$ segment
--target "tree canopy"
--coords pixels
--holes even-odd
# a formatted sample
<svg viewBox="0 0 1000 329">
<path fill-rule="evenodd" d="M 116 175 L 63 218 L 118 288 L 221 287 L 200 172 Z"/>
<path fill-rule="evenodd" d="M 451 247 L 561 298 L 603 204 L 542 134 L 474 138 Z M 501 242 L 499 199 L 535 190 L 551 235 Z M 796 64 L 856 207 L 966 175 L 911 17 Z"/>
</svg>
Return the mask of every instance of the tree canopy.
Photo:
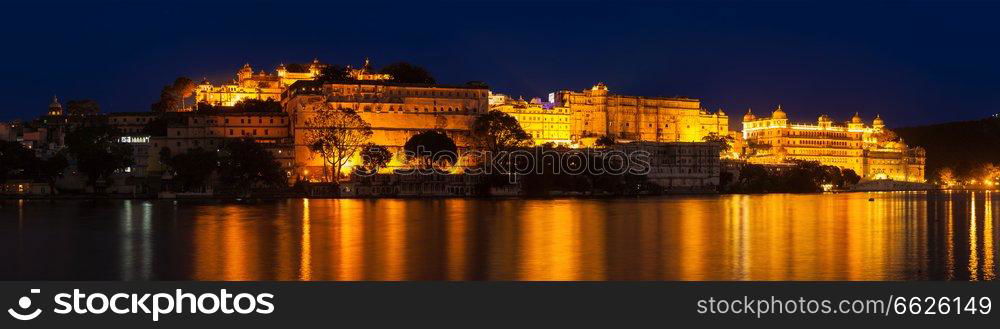
<svg viewBox="0 0 1000 329">
<path fill-rule="evenodd" d="M 269 186 L 284 186 L 287 182 L 287 176 L 272 154 L 260 144 L 250 139 L 230 140 L 222 146 L 219 156 L 219 177 L 223 185 L 233 187 L 248 195 L 251 188 L 258 185 Z"/>
<path fill-rule="evenodd" d="M 101 111 L 99 105 L 96 100 L 88 99 L 81 100 L 71 100 L 67 102 L 66 110 L 66 114 L 71 115 L 92 115 L 97 114 Z"/>
<path fill-rule="evenodd" d="M 161 91 L 160 98 L 156 103 L 152 104 L 151 109 L 154 112 L 171 112 L 186 107 L 186 100 L 194 95 L 197 86 L 191 78 L 179 77 L 170 85 L 164 86 Z"/>
<path fill-rule="evenodd" d="M 443 132 L 434 130 L 429 130 L 417 134 L 411 137 L 404 145 L 405 156 L 408 161 L 415 161 L 421 169 L 430 169 L 436 166 L 449 166 L 456 163 L 458 158 L 457 151 L 457 147 L 453 140 Z"/>
<path fill-rule="evenodd" d="M 526 132 L 522 128 L 517 119 L 504 112 L 494 110 L 477 117 L 472 125 L 471 134 L 477 146 L 484 150 L 492 152 L 497 152 L 521 146 L 530 146 L 532 143 L 532 137 Z"/>
<path fill-rule="evenodd" d="M 324 105 L 316 110 L 312 117 L 305 121 L 305 125 L 308 129 L 305 134 L 310 150 L 322 158 L 324 165 L 324 177 L 326 173 L 326 165 L 332 165 L 335 179 L 339 179 L 341 175 L 341 169 L 367 142 L 373 133 L 370 125 L 354 111 L 350 109 L 335 108 L 328 105 Z"/>
<path fill-rule="evenodd" d="M 398 62 L 385 66 L 379 71 L 384 74 L 390 74 L 395 82 L 428 84 L 433 84 L 437 82 L 432 75 L 427 70 L 422 67 L 405 62 Z"/>
<path fill-rule="evenodd" d="M 362 148 L 360 155 L 362 159 L 362 164 L 358 173 L 361 174 L 373 174 L 377 173 L 379 169 L 386 167 L 392 158 L 392 154 L 386 147 L 370 143 Z"/>
<path fill-rule="evenodd" d="M 608 146 L 612 146 L 616 144 L 616 142 L 615 138 L 609 135 L 599 137 L 595 142 L 596 147 L 597 146 L 601 146 L 605 147 Z"/>
<path fill-rule="evenodd" d="M 181 190 L 186 191 L 198 190 L 201 187 L 205 186 L 212 173 L 218 169 L 218 153 L 214 150 L 207 150 L 200 148 L 189 149 L 186 152 L 171 156 L 168 148 L 162 148 L 167 151 L 165 155 L 161 152 L 161 161 L 169 167 L 173 172 L 173 179 Z"/>
<path fill-rule="evenodd" d="M 315 80 L 323 83 L 346 82 L 351 82 L 356 81 L 350 76 L 346 67 L 341 65 L 328 65 L 321 70 L 319 75 Z"/>
<path fill-rule="evenodd" d="M 282 112 L 282 107 L 280 103 L 272 99 L 263 100 L 253 99 L 245 99 L 234 104 L 233 109 L 238 112 Z"/>
<path fill-rule="evenodd" d="M 108 177 L 116 171 L 124 170 L 133 164 L 132 149 L 130 145 L 119 142 L 119 133 L 117 129 L 109 126 L 79 127 L 66 135 L 65 139 L 68 152 L 76 161 L 77 169 L 88 177 L 88 184 L 95 185 L 99 179 Z"/>
</svg>

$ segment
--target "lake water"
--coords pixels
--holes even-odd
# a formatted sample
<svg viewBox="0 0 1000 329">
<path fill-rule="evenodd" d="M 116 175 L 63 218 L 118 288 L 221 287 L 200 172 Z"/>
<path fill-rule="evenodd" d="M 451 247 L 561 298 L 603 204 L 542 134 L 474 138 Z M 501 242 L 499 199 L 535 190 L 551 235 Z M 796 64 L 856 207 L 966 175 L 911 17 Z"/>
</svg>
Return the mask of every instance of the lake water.
<svg viewBox="0 0 1000 329">
<path fill-rule="evenodd" d="M 914 192 L 687 196 L 605 199 L 291 199 L 246 205 L 217 202 L 121 200 L 76 201 L 8 200 L 0 202 L 0 280 L 50 280 L 992 280 L 996 278 L 998 192 Z"/>
</svg>

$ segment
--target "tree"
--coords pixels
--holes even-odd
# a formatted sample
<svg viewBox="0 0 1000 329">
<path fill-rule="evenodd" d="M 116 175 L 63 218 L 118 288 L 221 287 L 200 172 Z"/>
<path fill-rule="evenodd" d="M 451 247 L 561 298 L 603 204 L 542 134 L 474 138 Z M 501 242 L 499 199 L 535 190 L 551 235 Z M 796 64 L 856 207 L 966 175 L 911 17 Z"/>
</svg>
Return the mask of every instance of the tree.
<svg viewBox="0 0 1000 329">
<path fill-rule="evenodd" d="M 844 178 L 845 183 L 848 185 L 854 185 L 861 181 L 861 177 L 852 169 L 843 169 L 842 174 Z"/>
<path fill-rule="evenodd" d="M 79 127 L 66 135 L 65 139 L 68 152 L 76 161 L 77 169 L 88 177 L 88 184 L 95 185 L 99 179 L 108 177 L 116 171 L 123 170 L 132 165 L 133 161 L 132 154 L 132 149 L 130 145 L 119 142 L 119 133 L 116 129 L 109 126 Z"/>
<path fill-rule="evenodd" d="M 767 151 L 771 149 L 771 145 L 766 143 L 762 143 L 753 141 L 747 141 L 747 146 L 741 155 L 742 158 L 745 159 L 752 157 L 762 152 Z"/>
<path fill-rule="evenodd" d="M 287 184 L 287 176 L 271 153 L 262 146 L 251 139 L 238 139 L 226 143 L 222 146 L 219 156 L 219 173 L 220 181 L 223 185 L 234 187 L 244 195 L 248 195 L 252 187 L 259 185 L 272 186 L 281 186 Z"/>
<path fill-rule="evenodd" d="M 182 109 L 183 108 L 186 107 L 186 99 L 194 95 L 194 92 L 197 88 L 197 86 L 192 79 L 185 77 L 178 77 L 174 82 L 172 86 L 173 94 L 177 97 Z"/>
<path fill-rule="evenodd" d="M 424 68 L 405 62 L 397 62 L 386 66 L 381 69 L 380 73 L 392 75 L 393 81 L 407 83 L 433 84 L 437 82 L 430 73 Z"/>
<path fill-rule="evenodd" d="M 190 149 L 183 153 L 174 156 L 170 156 L 169 149 L 164 148 L 166 151 L 166 157 L 161 159 L 164 163 L 170 167 L 174 173 L 173 178 L 180 185 L 181 189 L 187 191 L 196 190 L 200 187 L 204 186 L 206 182 L 218 167 L 218 154 L 215 150 L 210 151 L 199 148 Z"/>
<path fill-rule="evenodd" d="M 351 109 L 334 108 L 328 105 L 324 105 L 317 110 L 312 118 L 306 120 L 305 125 L 308 129 L 305 134 L 307 142 L 313 152 L 321 156 L 324 162 L 324 177 L 326 173 L 325 165 L 329 164 L 333 169 L 336 179 L 341 178 L 341 169 L 358 151 L 370 138 L 373 133 L 371 127 L 361 116 Z"/>
<path fill-rule="evenodd" d="M 418 166 L 422 169 L 433 169 L 435 165 L 446 166 L 457 162 L 457 147 L 453 140 L 444 133 L 439 131 L 430 130 L 419 133 L 411 137 L 404 145 L 405 156 L 408 161 L 416 161 Z"/>
<path fill-rule="evenodd" d="M 611 135 L 606 135 L 599 138 L 595 141 L 595 145 L 603 147 L 612 146 L 616 144 L 616 140 Z"/>
<path fill-rule="evenodd" d="M 182 77 L 177 77 L 171 85 L 164 86 L 161 90 L 160 98 L 156 103 L 152 104 L 151 109 L 154 112 L 171 112 L 186 107 L 186 99 L 194 95 L 197 85 L 190 78 Z"/>
<path fill-rule="evenodd" d="M 240 112 L 282 112 L 282 107 L 280 103 L 271 99 L 266 100 L 250 99 L 245 99 L 234 104 L 233 110 Z"/>
<path fill-rule="evenodd" d="M 66 168 L 68 167 L 68 160 L 63 152 L 59 152 L 54 155 L 46 159 L 38 159 L 35 173 L 35 177 L 39 180 L 46 182 L 49 186 L 50 194 L 54 194 L 56 189 L 55 184 L 56 180 L 62 177 Z"/>
<path fill-rule="evenodd" d="M 161 90 L 160 99 L 151 105 L 151 111 L 154 112 L 161 113 L 175 111 L 178 107 L 179 103 L 178 103 L 176 98 L 173 94 L 170 86 L 166 86 Z"/>
<path fill-rule="evenodd" d="M 293 63 L 286 66 L 286 68 L 287 72 L 300 73 L 306 73 L 310 72 L 308 66 L 303 64 L 295 63 Z"/>
<path fill-rule="evenodd" d="M 98 104 L 95 100 L 89 99 L 84 99 L 82 100 L 71 100 L 67 102 L 66 113 L 69 115 L 93 115 L 99 113 L 100 109 Z"/>
<path fill-rule="evenodd" d="M 953 185 L 956 181 L 956 179 L 953 171 L 951 168 L 945 167 L 946 168 L 941 168 L 938 172 L 939 183 L 946 186 Z"/>
<path fill-rule="evenodd" d="M 492 152 L 494 155 L 498 152 L 520 146 L 530 146 L 532 143 L 532 137 L 526 132 L 522 128 L 517 119 L 503 112 L 494 110 L 482 115 L 478 116 L 473 123 L 471 134 L 474 141 L 481 149 Z"/>
<path fill-rule="evenodd" d="M 34 155 L 32 151 L 20 143 L 11 141 L 0 141 L 0 182 L 6 181 L 10 177 L 19 176 L 23 176 L 26 170 L 32 166 Z"/>
<path fill-rule="evenodd" d="M 721 153 L 724 154 L 728 153 L 732 149 L 732 145 L 734 141 L 733 137 L 729 135 L 721 135 L 717 133 L 713 132 L 706 135 L 708 136 L 703 137 L 703 141 L 712 143 L 716 143 L 720 145 Z"/>
<path fill-rule="evenodd" d="M 362 159 L 361 173 L 369 174 L 373 174 L 377 173 L 379 169 L 386 167 L 392 158 L 392 154 L 386 147 L 370 143 L 362 148 L 360 155 Z"/>
<path fill-rule="evenodd" d="M 351 77 L 346 67 L 337 65 L 328 65 L 322 69 L 316 79 L 318 81 L 322 83 L 341 82 L 352 82 L 356 80 Z"/>
</svg>

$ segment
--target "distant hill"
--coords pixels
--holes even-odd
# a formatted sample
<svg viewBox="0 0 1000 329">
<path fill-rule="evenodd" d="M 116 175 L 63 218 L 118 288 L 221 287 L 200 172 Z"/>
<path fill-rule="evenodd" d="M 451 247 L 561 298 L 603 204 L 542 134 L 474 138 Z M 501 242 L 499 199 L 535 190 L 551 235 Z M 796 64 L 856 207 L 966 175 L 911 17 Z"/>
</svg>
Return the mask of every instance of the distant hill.
<svg viewBox="0 0 1000 329">
<path fill-rule="evenodd" d="M 926 178 L 931 179 L 936 178 L 939 169 L 947 167 L 953 169 L 957 177 L 965 177 L 972 171 L 987 163 L 1000 164 L 1000 117 L 990 117 L 979 120 L 955 122 L 893 129 L 908 145 L 923 147 L 927 153 Z"/>
</svg>

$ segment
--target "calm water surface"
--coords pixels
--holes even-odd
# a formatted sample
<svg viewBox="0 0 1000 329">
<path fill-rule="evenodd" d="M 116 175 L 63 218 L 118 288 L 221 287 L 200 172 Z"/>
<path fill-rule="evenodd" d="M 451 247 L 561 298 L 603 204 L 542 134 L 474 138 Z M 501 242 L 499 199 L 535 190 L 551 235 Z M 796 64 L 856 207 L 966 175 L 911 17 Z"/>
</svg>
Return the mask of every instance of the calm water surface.
<svg viewBox="0 0 1000 329">
<path fill-rule="evenodd" d="M 374 200 L 294 199 L 247 205 L 221 203 L 125 200 L 75 201 L 0 201 L 0 279 L 101 280 L 769 280 L 994 280 L 996 275 L 998 192 L 896 192 L 793 195 L 736 195 L 609 199 L 488 200 L 470 199 L 392 199 Z"/>
</svg>

